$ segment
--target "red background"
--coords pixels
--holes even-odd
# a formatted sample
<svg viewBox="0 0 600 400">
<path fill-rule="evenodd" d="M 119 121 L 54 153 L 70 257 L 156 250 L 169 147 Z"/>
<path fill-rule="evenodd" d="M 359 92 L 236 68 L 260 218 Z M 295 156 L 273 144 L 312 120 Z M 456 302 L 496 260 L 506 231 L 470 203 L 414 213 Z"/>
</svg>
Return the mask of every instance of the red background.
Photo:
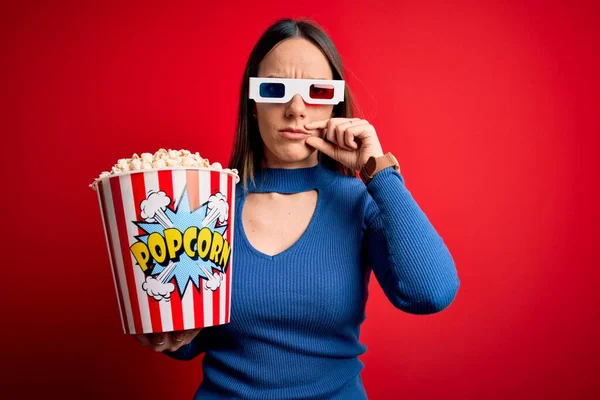
<svg viewBox="0 0 600 400">
<path fill-rule="evenodd" d="M 4 232 L 9 235 L 3 265 L 2 392 L 29 396 L 158 399 L 191 397 L 201 380 L 200 358 L 185 364 L 154 353 L 122 334 L 97 203 L 89 183 L 119 158 L 164 147 L 197 151 L 212 161 L 227 162 L 232 145 L 240 83 L 247 55 L 263 30 L 279 16 L 311 17 L 325 27 L 339 48 L 347 69 L 347 79 L 368 119 L 377 130 L 384 147 L 398 156 L 409 188 L 445 240 L 455 259 L 462 285 L 454 303 L 440 315 L 412 316 L 392 308 L 373 279 L 362 339 L 366 345 L 364 382 L 371 399 L 403 398 L 414 399 L 597 398 L 600 394 L 598 324 L 598 173 L 594 158 L 599 147 L 598 2 L 505 2 L 416 2 L 371 0 L 353 7 L 347 1 L 257 2 L 181 3 L 161 6 L 129 1 L 126 6 L 101 2 L 24 2 L 0 12 L 2 137 L 4 165 L 12 173 L 4 178 Z"/>
</svg>

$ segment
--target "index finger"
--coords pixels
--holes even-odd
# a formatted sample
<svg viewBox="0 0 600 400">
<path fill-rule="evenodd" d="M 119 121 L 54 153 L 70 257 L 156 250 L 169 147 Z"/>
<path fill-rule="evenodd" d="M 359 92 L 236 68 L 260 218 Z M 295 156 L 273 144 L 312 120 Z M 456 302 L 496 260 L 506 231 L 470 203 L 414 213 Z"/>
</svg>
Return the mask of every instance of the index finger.
<svg viewBox="0 0 600 400">
<path fill-rule="evenodd" d="M 305 129 L 323 129 L 327 127 L 327 125 L 330 120 L 330 118 L 327 119 L 319 120 L 304 124 Z"/>
<path fill-rule="evenodd" d="M 309 123 L 304 124 L 305 129 L 323 129 L 327 127 L 330 120 L 331 121 L 335 121 L 348 122 L 350 121 L 355 122 L 360 120 L 360 118 L 346 118 L 339 117 L 335 118 L 330 118 L 321 120 L 313 121 Z"/>
</svg>

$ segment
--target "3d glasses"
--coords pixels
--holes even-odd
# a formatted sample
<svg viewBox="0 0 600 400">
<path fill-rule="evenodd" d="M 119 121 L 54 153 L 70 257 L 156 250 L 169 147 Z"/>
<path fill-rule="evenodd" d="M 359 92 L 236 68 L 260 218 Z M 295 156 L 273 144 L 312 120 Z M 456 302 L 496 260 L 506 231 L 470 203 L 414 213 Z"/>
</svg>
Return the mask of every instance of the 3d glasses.
<svg viewBox="0 0 600 400">
<path fill-rule="evenodd" d="M 249 98 L 259 103 L 285 103 L 291 100 L 295 94 L 300 94 L 306 103 L 315 104 L 330 104 L 334 105 L 344 101 L 344 90 L 345 80 L 339 80 L 298 79 L 278 78 L 265 78 L 251 77 L 249 84 Z"/>
</svg>

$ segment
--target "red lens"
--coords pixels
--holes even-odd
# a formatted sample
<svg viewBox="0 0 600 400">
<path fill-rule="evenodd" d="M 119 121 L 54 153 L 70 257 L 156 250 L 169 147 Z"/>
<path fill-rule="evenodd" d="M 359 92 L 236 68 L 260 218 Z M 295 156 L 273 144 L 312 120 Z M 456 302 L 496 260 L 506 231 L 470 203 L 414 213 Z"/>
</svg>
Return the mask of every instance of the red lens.
<svg viewBox="0 0 600 400">
<path fill-rule="evenodd" d="M 327 84 L 312 84 L 310 87 L 310 97 L 313 99 L 333 99 L 334 95 L 334 86 Z"/>
</svg>

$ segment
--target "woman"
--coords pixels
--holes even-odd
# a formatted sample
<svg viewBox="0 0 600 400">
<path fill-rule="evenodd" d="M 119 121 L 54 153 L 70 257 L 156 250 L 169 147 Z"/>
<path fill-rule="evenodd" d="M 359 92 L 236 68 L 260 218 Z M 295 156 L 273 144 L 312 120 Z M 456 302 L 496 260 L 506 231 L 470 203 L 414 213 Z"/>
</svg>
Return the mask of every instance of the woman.
<svg viewBox="0 0 600 400">
<path fill-rule="evenodd" d="M 360 375 L 363 365 L 358 358 L 367 349 L 359 341 L 360 324 L 364 321 L 367 290 L 371 270 L 394 307 L 409 313 L 426 314 L 442 311 L 454 300 L 459 284 L 453 260 L 444 243 L 409 193 L 393 156 L 385 156 L 374 128 L 368 121 L 352 117 L 351 96 L 343 81 L 343 70 L 338 52 L 327 35 L 313 23 L 286 19 L 274 24 L 263 34 L 250 55 L 242 84 L 236 144 L 229 167 L 239 169 L 242 180 L 236 194 L 235 273 L 230 324 L 200 330 L 137 336 L 140 342 L 177 359 L 189 360 L 204 352 L 203 379 L 196 398 L 295 398 L 366 399 Z"/>
</svg>

